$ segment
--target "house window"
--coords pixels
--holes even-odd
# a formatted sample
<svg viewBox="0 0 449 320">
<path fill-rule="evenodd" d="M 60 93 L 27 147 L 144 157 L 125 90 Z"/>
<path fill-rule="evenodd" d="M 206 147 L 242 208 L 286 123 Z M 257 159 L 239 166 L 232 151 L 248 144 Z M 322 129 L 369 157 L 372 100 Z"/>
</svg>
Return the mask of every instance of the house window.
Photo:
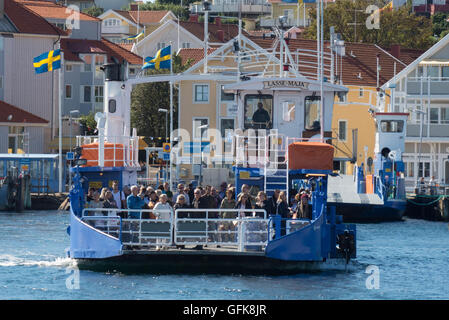
<svg viewBox="0 0 449 320">
<path fill-rule="evenodd" d="M 194 85 L 194 101 L 197 103 L 201 103 L 208 102 L 209 100 L 209 85 L 197 84 L 199 85 Z"/>
<path fill-rule="evenodd" d="M 207 138 L 207 131 L 206 133 L 207 128 L 202 128 L 200 129 L 199 127 L 210 124 L 209 123 L 209 119 L 207 118 L 194 118 L 193 121 L 193 137 L 199 139 L 200 137 Z"/>
<path fill-rule="evenodd" d="M 24 134 L 25 130 L 24 127 L 15 127 L 11 126 L 9 127 L 8 138 L 8 153 L 24 153 L 23 149 L 24 145 Z"/>
<path fill-rule="evenodd" d="M 420 66 L 417 68 L 417 77 L 423 77 L 424 75 L 423 68 L 424 67 Z"/>
<path fill-rule="evenodd" d="M 320 130 L 320 97 L 318 96 L 307 96 L 305 99 L 305 129 L 308 130 L 313 130 L 315 131 Z"/>
<path fill-rule="evenodd" d="M 427 76 L 431 77 L 432 78 L 438 78 L 439 76 L 439 67 L 437 66 L 428 66 L 427 69 Z"/>
<path fill-rule="evenodd" d="M 436 108 L 430 108 L 430 123 L 437 124 L 438 122 L 438 110 L 440 109 Z"/>
<path fill-rule="evenodd" d="M 82 102 L 86 103 L 90 103 L 91 101 L 91 86 L 82 86 L 81 90 L 82 94 Z"/>
<path fill-rule="evenodd" d="M 70 64 L 66 64 L 65 67 L 65 71 L 68 72 L 72 72 L 73 68 L 74 67 Z"/>
<path fill-rule="evenodd" d="M 0 76 L 0 89 L 3 89 L 3 76 Z"/>
<path fill-rule="evenodd" d="M 341 103 L 345 103 L 347 100 L 347 93 L 339 92 L 341 93 L 338 93 L 339 102 Z"/>
<path fill-rule="evenodd" d="M 103 71 L 99 68 L 105 64 L 105 56 L 101 55 L 96 55 L 95 58 L 95 77 L 98 79 L 103 79 L 104 75 Z"/>
<path fill-rule="evenodd" d="M 449 80 L 449 66 L 442 66 L 442 80 L 447 80 L 445 81 Z"/>
<path fill-rule="evenodd" d="M 182 48 L 190 48 L 190 43 L 188 42 L 183 42 L 182 44 Z"/>
<path fill-rule="evenodd" d="M 95 86 L 94 92 L 95 96 L 95 102 L 101 102 L 102 104 L 103 100 L 103 96 L 104 98 L 103 91 L 103 86 Z"/>
<path fill-rule="evenodd" d="M 65 88 L 65 98 L 67 99 L 71 99 L 72 97 L 72 85 L 66 85 Z"/>
<path fill-rule="evenodd" d="M 359 91 L 359 97 L 363 97 L 364 93 L 364 92 L 363 88 L 360 88 Z"/>
<path fill-rule="evenodd" d="M 166 47 L 166 43 L 164 42 L 159 42 L 157 45 L 157 50 L 159 51 L 161 49 Z"/>
<path fill-rule="evenodd" d="M 338 123 L 338 137 L 340 141 L 346 141 L 347 137 L 347 121 L 341 120 Z"/>
<path fill-rule="evenodd" d="M 136 68 L 129 68 L 129 75 L 135 75 L 136 73 Z"/>
<path fill-rule="evenodd" d="M 441 110 L 441 123 L 444 124 L 449 124 L 449 107 L 442 107 Z"/>
<path fill-rule="evenodd" d="M 223 90 L 224 86 L 221 86 L 221 101 L 234 101 L 235 97 L 234 93 L 227 93 Z"/>
<path fill-rule="evenodd" d="M 420 162 L 419 165 L 418 172 L 418 176 L 421 177 L 430 177 L 430 162 Z M 423 165 L 424 167 L 424 172 L 423 169 Z"/>
<path fill-rule="evenodd" d="M 404 162 L 404 176 L 407 177 L 413 177 L 414 175 L 414 163 L 410 162 Z"/>
<path fill-rule="evenodd" d="M 92 64 L 93 60 L 91 55 L 80 55 L 80 57 L 84 62 L 83 68 L 83 72 L 92 72 Z"/>
</svg>

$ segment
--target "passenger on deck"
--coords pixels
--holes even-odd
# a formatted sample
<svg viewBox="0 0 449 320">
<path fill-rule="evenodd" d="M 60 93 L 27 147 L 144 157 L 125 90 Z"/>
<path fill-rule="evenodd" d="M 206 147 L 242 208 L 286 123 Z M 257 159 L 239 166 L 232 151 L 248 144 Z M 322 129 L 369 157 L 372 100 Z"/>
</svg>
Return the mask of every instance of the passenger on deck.
<svg viewBox="0 0 449 320">
<path fill-rule="evenodd" d="M 88 189 L 88 193 L 86 198 L 86 202 L 88 203 L 94 199 L 95 188 L 91 187 Z"/>
<path fill-rule="evenodd" d="M 268 112 L 263 108 L 263 103 L 259 101 L 258 105 L 258 109 L 254 112 L 252 119 L 253 123 L 255 129 L 265 129 L 267 128 L 270 121 L 270 116 Z"/>
<path fill-rule="evenodd" d="M 100 197 L 100 201 L 104 201 L 106 198 L 106 193 L 108 190 L 109 189 L 105 187 L 101 189 Z"/>
<path fill-rule="evenodd" d="M 270 215 L 276 214 L 277 205 L 277 201 L 280 193 L 280 189 L 276 189 L 273 194 L 273 196 L 268 199 L 267 210 L 267 214 Z"/>
<path fill-rule="evenodd" d="M 222 182 L 222 184 L 220 186 L 220 192 L 219 190 L 218 194 L 221 199 L 222 200 L 226 198 L 227 187 L 227 183 L 226 182 Z"/>
<path fill-rule="evenodd" d="M 129 187 L 130 186 L 124 185 L 126 186 L 123 186 L 122 190 L 125 196 L 125 199 L 127 199 L 130 194 L 131 196 L 131 191 Z M 123 209 L 127 209 L 127 201 L 125 201 L 125 207 L 121 208 Z"/>
<path fill-rule="evenodd" d="M 89 203 L 89 208 L 103 208 L 103 203 L 100 199 L 100 193 L 97 191 L 96 190 L 93 194 L 93 198 Z M 98 212 L 96 212 L 92 211 L 90 215 L 94 215 L 93 216 L 98 214 Z"/>
<path fill-rule="evenodd" d="M 260 191 L 257 196 L 256 198 L 256 202 L 255 209 L 262 209 L 268 212 L 268 207 L 267 209 L 268 203 L 267 197 L 265 193 L 266 192 Z M 263 212 L 256 212 L 255 215 L 260 218 L 266 218 Z"/>
<path fill-rule="evenodd" d="M 206 200 L 201 196 L 201 189 L 197 188 L 194 192 L 194 197 L 192 201 L 191 208 L 196 209 L 206 209 L 208 204 Z M 204 219 L 206 216 L 205 212 L 201 212 L 195 211 L 189 215 L 193 218 Z M 203 245 L 198 245 L 193 248 L 199 250 L 203 249 Z"/>
<path fill-rule="evenodd" d="M 147 204 L 148 209 L 153 209 L 157 202 L 158 202 L 158 198 L 156 192 L 153 190 L 149 192 L 149 200 Z"/>
<path fill-rule="evenodd" d="M 299 204 L 300 212 L 300 217 L 303 218 L 307 219 L 311 219 L 309 207 L 309 198 L 310 200 L 309 194 L 309 190 L 307 189 L 300 194 L 300 206 Z"/>
<path fill-rule="evenodd" d="M 238 199 L 240 198 L 242 194 L 246 194 L 247 196 L 248 202 L 247 207 L 252 207 L 255 205 L 256 201 L 250 194 L 250 189 L 248 185 L 247 184 L 243 184 L 241 188 L 241 191 L 237 198 Z"/>
<path fill-rule="evenodd" d="M 238 216 L 240 217 L 244 217 L 251 216 L 253 207 L 251 205 L 248 194 L 244 193 L 241 193 L 239 197 L 236 205 L 235 208 L 239 210 Z"/>
<path fill-rule="evenodd" d="M 227 189 L 226 196 L 221 202 L 220 209 L 234 209 L 236 205 L 236 201 L 235 201 L 233 193 L 231 189 Z M 234 231 L 235 227 L 233 221 L 221 222 L 218 229 L 219 232 L 228 231 Z M 220 242 L 234 242 L 235 238 L 235 234 L 229 234 L 219 233 L 218 238 Z M 237 216 L 236 212 L 222 211 L 220 213 L 220 218 L 225 219 L 235 219 Z"/>
<path fill-rule="evenodd" d="M 281 236 L 286 234 L 286 219 L 290 218 L 291 216 L 286 197 L 286 193 L 284 191 L 280 192 L 277 202 L 276 213 L 276 214 L 280 215 L 283 220 L 282 219 L 281 226 Z"/>
<path fill-rule="evenodd" d="M 170 213 L 172 209 L 169 203 L 168 202 L 168 197 L 166 194 L 162 194 L 160 198 L 158 203 L 156 204 L 154 208 L 155 214 L 156 215 L 158 219 L 162 219 L 166 220 L 170 219 L 171 213 Z"/>
<path fill-rule="evenodd" d="M 119 190 L 119 186 L 118 182 L 115 181 L 112 186 L 112 192 L 113 196 L 118 208 L 121 209 L 126 208 L 126 198 L 124 192 Z"/>
<path fill-rule="evenodd" d="M 173 208 L 174 210 L 181 209 L 187 209 L 191 207 L 186 203 L 186 197 L 184 194 L 180 194 L 177 198 L 177 202 L 175 204 Z M 178 213 L 178 218 L 189 218 L 190 216 L 189 212 L 185 211 L 182 211 Z"/>
<path fill-rule="evenodd" d="M 175 203 L 179 201 L 178 200 L 179 195 L 184 195 L 186 203 L 188 206 L 190 203 L 190 199 L 189 195 L 185 192 L 184 184 L 180 183 L 177 188 L 178 191 L 173 195 L 173 200 Z"/>
<path fill-rule="evenodd" d="M 144 199 L 144 194 L 140 193 L 138 194 L 139 190 L 138 186 L 135 185 L 131 187 L 131 194 L 128 196 L 127 201 L 127 205 L 128 209 L 142 209 L 145 203 Z M 140 211 L 133 211 L 128 213 L 128 217 L 132 219 L 139 219 L 140 217 Z"/>
<path fill-rule="evenodd" d="M 113 193 L 111 191 L 107 191 L 105 197 L 105 199 L 103 203 L 103 208 L 112 208 L 117 209 L 118 207 L 115 200 L 114 199 Z"/>
<path fill-rule="evenodd" d="M 172 201 L 173 199 L 173 194 L 171 190 L 170 191 L 170 186 L 168 182 L 166 182 L 163 184 L 163 188 L 162 193 L 167 195 L 167 201 Z"/>
</svg>

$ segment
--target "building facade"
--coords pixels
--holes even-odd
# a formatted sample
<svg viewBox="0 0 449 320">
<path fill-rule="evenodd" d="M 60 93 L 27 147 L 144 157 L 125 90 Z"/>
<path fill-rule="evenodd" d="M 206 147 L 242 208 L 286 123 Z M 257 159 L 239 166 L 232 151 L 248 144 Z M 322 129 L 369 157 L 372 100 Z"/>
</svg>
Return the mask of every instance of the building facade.
<svg viewBox="0 0 449 320">
<path fill-rule="evenodd" d="M 387 107 L 390 112 L 401 112 L 410 113 L 406 126 L 406 135 L 404 159 L 406 166 L 406 186 L 410 191 L 414 188 L 417 181 L 423 176 L 427 182 L 433 175 L 438 183 L 449 184 L 449 46 L 449 36 L 446 36 L 433 46 L 381 87 L 391 98 L 385 101 Z"/>
</svg>

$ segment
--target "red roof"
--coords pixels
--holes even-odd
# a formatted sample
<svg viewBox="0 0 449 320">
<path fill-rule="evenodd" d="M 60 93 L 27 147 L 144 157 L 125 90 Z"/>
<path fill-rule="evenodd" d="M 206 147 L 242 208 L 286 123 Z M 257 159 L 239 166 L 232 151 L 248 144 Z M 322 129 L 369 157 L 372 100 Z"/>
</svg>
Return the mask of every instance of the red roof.
<svg viewBox="0 0 449 320">
<path fill-rule="evenodd" d="M 153 10 L 149 11 L 149 10 L 134 11 L 114 10 L 116 12 L 125 18 L 135 23 L 136 24 L 139 22 L 140 25 L 153 24 L 158 23 L 171 11 L 165 10 Z"/>
<path fill-rule="evenodd" d="M 129 64 L 136 65 L 142 65 L 142 58 L 118 45 L 111 42 L 103 38 L 102 40 L 69 39 L 61 39 L 61 46 L 64 52 L 64 60 L 71 61 L 81 62 L 83 61 L 79 58 L 79 54 L 91 54 L 95 53 L 102 54 L 107 54 L 108 58 L 108 62 L 113 62 L 112 57 L 116 58 L 122 63 L 125 59 Z"/>
<path fill-rule="evenodd" d="M 417 56 L 421 55 L 424 51 L 412 49 L 401 49 L 400 60 L 396 59 L 385 50 L 373 44 L 361 43 L 353 43 L 345 42 L 345 55 L 342 60 L 340 65 L 340 58 L 338 62 L 338 74 L 342 70 L 342 81 L 344 85 L 354 85 L 371 86 L 376 87 L 377 83 L 377 56 L 379 56 L 379 61 L 381 69 L 379 73 L 379 87 L 388 81 L 394 76 L 394 67 L 396 63 L 396 75 L 410 63 L 415 60 Z M 316 50 L 316 40 L 298 39 L 290 39 L 289 44 L 289 48 L 292 53 L 300 49 Z M 271 48 L 274 39 L 263 39 L 260 37 L 251 37 L 250 39 L 265 49 Z M 316 74 L 316 69 L 309 67 L 300 67 L 299 72 L 306 73 L 308 72 Z M 316 63 L 316 57 L 308 57 L 300 56 L 302 61 Z M 324 42 L 325 51 L 330 52 L 329 42 Z M 329 78 L 329 72 L 325 72 L 325 76 Z"/>
<path fill-rule="evenodd" d="M 204 49 L 202 48 L 184 48 L 180 50 L 178 54 L 181 58 L 182 62 L 182 64 L 185 64 L 190 58 L 192 61 L 190 67 L 201 61 L 204 57 Z M 210 54 L 216 50 L 215 48 L 209 48 L 208 50 L 208 54 Z"/>
<path fill-rule="evenodd" d="M 48 124 L 49 121 L 46 120 L 26 111 L 0 100 L 0 123 L 15 123 L 44 124 Z"/>
<path fill-rule="evenodd" d="M 68 35 L 66 32 L 60 29 L 48 22 L 42 17 L 30 10 L 25 6 L 12 0 L 5 0 L 5 6 L 4 6 L 6 15 L 18 30 L 20 33 L 35 34 L 41 34 L 58 36 L 61 35 L 63 36 Z"/>
<path fill-rule="evenodd" d="M 67 7 L 50 1 L 34 0 L 16 0 L 14 1 L 19 2 L 35 13 L 45 18 L 56 19 L 67 19 L 72 13 L 69 8 L 67 11 Z M 100 21 L 100 19 L 89 15 L 82 12 L 80 12 L 79 16 L 80 20 Z"/>
<path fill-rule="evenodd" d="M 239 35 L 238 34 L 238 25 L 234 24 L 223 24 L 219 25 L 215 23 L 208 23 L 209 42 L 220 42 L 225 43 Z M 187 30 L 199 39 L 202 40 L 204 39 L 204 23 L 202 22 L 184 21 L 180 21 L 180 26 Z M 218 31 L 223 30 L 223 42 L 219 37 Z M 242 30 L 242 35 L 249 36 L 245 30 Z"/>
</svg>

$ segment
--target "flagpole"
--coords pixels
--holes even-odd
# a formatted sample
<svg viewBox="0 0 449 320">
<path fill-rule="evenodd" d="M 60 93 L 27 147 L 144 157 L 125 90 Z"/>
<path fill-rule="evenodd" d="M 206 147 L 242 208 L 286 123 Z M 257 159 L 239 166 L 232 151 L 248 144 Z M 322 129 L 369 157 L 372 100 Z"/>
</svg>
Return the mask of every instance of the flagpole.
<svg viewBox="0 0 449 320">
<path fill-rule="evenodd" d="M 170 136 L 169 134 L 170 140 L 170 163 L 169 167 L 170 187 L 170 191 L 173 186 L 172 167 L 171 150 L 173 146 L 172 140 L 173 128 L 173 82 L 171 78 L 170 80 Z M 173 52 L 172 43 L 170 40 L 170 75 L 173 76 Z"/>
<path fill-rule="evenodd" d="M 58 106 L 59 128 L 59 181 L 59 193 L 62 193 L 63 187 L 63 171 L 62 150 L 62 100 L 63 102 L 62 95 L 64 90 L 62 89 L 64 81 L 63 79 L 64 73 L 64 54 L 61 49 L 60 55 L 61 57 L 61 67 L 59 70 L 59 101 Z"/>
</svg>

